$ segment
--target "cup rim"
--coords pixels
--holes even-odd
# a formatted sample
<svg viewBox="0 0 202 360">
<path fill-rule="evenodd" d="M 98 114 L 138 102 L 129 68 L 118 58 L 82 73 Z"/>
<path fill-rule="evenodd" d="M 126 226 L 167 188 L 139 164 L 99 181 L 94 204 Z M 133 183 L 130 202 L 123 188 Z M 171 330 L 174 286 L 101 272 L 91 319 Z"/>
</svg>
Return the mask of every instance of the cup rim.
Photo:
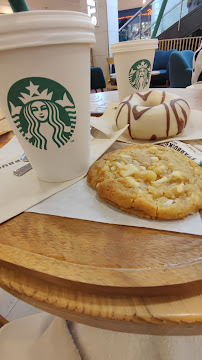
<svg viewBox="0 0 202 360">
<path fill-rule="evenodd" d="M 152 50 L 158 49 L 158 39 L 139 39 L 137 40 L 132 40 L 116 43 L 115 43 L 111 45 L 111 49 L 112 53 L 116 54 L 117 53 L 123 53 L 131 51 L 135 51 Z"/>
<path fill-rule="evenodd" d="M 86 14 L 81 12 L 61 10 L 36 10 L 3 15 L 0 18 L 0 51 L 20 48 L 59 44 L 71 44 L 75 43 L 88 44 L 90 45 L 95 43 L 94 26 L 91 21 L 90 17 Z"/>
</svg>

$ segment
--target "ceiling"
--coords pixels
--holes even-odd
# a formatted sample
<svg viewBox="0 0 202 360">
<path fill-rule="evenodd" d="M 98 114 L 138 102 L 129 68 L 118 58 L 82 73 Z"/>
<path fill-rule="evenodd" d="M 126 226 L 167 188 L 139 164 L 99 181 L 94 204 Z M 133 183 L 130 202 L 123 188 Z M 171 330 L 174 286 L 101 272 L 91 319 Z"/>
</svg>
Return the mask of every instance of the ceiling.
<svg viewBox="0 0 202 360">
<path fill-rule="evenodd" d="M 137 8 L 142 7 L 147 3 L 148 3 L 149 0 L 145 0 L 145 2 L 143 5 L 143 0 L 118 0 L 118 9 L 119 11 L 129 9 Z"/>
</svg>

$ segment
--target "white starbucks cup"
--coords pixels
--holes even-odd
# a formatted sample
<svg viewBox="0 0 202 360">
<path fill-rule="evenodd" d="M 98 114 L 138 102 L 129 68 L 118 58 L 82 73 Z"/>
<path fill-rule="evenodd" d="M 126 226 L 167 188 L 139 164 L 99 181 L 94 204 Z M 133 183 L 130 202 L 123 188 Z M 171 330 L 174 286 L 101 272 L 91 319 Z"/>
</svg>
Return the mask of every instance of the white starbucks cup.
<svg viewBox="0 0 202 360">
<path fill-rule="evenodd" d="M 114 55 L 115 68 L 116 74 L 117 84 L 119 96 L 120 101 L 126 97 L 134 93 L 148 90 L 150 84 L 151 74 L 154 59 L 155 51 L 158 47 L 158 39 L 142 39 L 140 40 L 129 41 L 112 44 L 111 50 Z"/>
<path fill-rule="evenodd" d="M 69 180 L 78 177 L 87 171 L 89 164 L 90 118 L 90 44 L 95 43 L 94 28 L 89 17 L 84 13 L 65 11 L 31 11 L 0 16 L 0 105 L 30 162 L 41 180 L 52 182 L 57 182 Z"/>
</svg>

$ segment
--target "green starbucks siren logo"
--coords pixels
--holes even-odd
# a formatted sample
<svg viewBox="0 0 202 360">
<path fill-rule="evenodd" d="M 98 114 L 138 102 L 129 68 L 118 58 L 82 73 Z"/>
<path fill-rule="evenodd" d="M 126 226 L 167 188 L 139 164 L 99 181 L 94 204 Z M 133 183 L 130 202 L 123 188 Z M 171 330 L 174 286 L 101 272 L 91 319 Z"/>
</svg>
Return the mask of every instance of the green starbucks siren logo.
<svg viewBox="0 0 202 360">
<path fill-rule="evenodd" d="M 143 89 L 148 85 L 150 77 L 151 68 L 151 64 L 149 60 L 145 59 L 142 59 L 133 64 L 134 65 L 130 68 L 129 75 L 129 81 L 132 87 L 133 87 L 138 90 L 141 88 L 142 89 Z"/>
<path fill-rule="evenodd" d="M 52 131 L 52 140 L 58 148 L 59 148 L 66 144 L 72 136 L 74 132 L 76 123 L 76 112 L 74 102 L 69 92 L 60 84 L 50 79 L 39 77 L 32 77 L 22 79 L 13 84 L 9 90 L 7 100 L 10 113 L 16 126 L 24 138 L 34 146 L 41 149 L 47 150 L 49 143 L 46 138 L 46 134 L 41 123 L 48 123 Z"/>
</svg>

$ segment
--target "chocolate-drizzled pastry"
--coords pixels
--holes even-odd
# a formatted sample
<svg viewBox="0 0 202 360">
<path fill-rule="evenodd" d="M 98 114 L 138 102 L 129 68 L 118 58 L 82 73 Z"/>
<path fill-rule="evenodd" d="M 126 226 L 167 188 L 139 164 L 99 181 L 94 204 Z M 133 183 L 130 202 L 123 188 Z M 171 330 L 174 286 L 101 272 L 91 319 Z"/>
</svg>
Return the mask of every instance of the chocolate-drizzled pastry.
<svg viewBox="0 0 202 360">
<path fill-rule="evenodd" d="M 136 139 L 142 139 L 149 140 L 166 138 L 180 134 L 186 126 L 190 116 L 190 107 L 186 101 L 178 96 L 164 91 L 149 91 L 147 92 L 137 93 L 129 96 L 120 103 L 116 110 L 116 123 L 118 128 L 121 129 L 128 124 L 128 128 L 124 132 L 129 138 Z"/>
</svg>

